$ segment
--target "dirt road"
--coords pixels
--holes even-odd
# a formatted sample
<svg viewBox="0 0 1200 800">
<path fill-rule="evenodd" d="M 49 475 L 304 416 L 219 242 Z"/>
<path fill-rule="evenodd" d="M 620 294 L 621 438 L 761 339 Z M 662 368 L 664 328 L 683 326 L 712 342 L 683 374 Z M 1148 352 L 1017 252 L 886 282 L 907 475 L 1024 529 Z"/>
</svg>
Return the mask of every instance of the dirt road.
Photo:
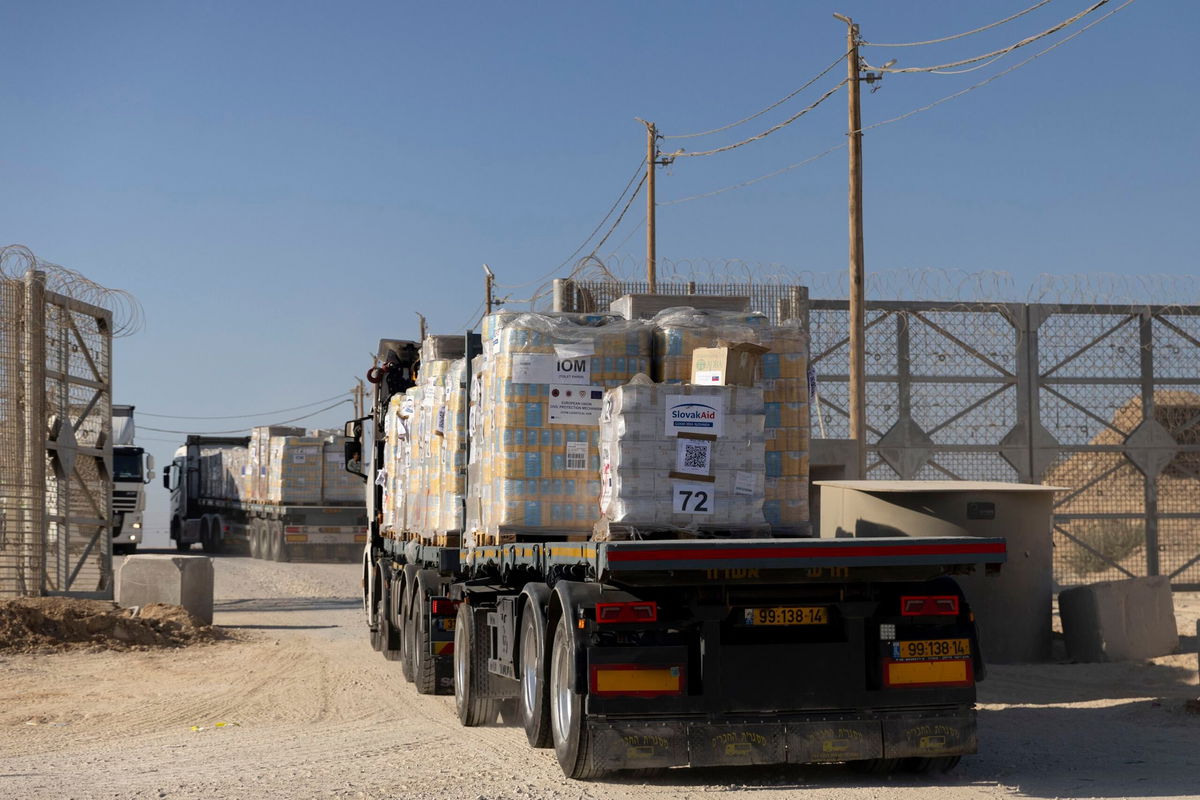
<svg viewBox="0 0 1200 800">
<path fill-rule="evenodd" d="M 421 696 L 400 677 L 399 666 L 372 652 L 361 623 L 355 565 L 281 564 L 225 556 L 216 562 L 216 624 L 235 630 L 238 640 L 165 651 L 82 652 L 29 656 L 0 656 L 0 797 L 13 798 L 392 798 L 539 799 L 696 798 L 718 792 L 769 800 L 809 793 L 824 800 L 924 799 L 936 790 L 940 800 L 1006 797 L 1200 797 L 1200 715 L 1184 711 L 1184 700 L 1197 696 L 1195 620 L 1200 614 L 1200 595 L 1177 595 L 1177 614 L 1186 654 L 1140 663 L 995 667 L 980 688 L 980 755 L 967 758 L 950 776 L 863 777 L 840 767 L 670 771 L 654 778 L 586 783 L 564 780 L 551 751 L 529 749 L 519 728 L 460 728 L 450 698 Z"/>
</svg>

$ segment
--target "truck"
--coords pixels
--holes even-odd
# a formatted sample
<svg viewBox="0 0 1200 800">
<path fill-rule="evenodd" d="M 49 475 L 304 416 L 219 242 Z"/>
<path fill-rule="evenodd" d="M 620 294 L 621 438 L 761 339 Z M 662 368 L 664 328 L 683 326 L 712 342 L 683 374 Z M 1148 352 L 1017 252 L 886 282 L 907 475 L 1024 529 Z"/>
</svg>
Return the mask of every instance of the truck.
<svg viewBox="0 0 1200 800">
<path fill-rule="evenodd" d="M 197 542 L 207 553 L 229 553 L 276 561 L 357 561 L 367 538 L 365 509 L 362 501 L 330 503 L 320 502 L 277 502 L 245 496 L 236 478 L 247 470 L 244 466 L 235 466 L 232 474 L 229 465 L 245 465 L 251 438 L 189 435 L 163 473 L 163 485 L 170 493 L 170 537 L 178 551 L 188 551 Z"/>
<path fill-rule="evenodd" d="M 145 453 L 144 449 L 135 445 L 134 405 L 113 405 L 112 409 L 113 431 L 112 504 L 113 513 L 112 534 L 112 551 L 115 556 L 134 553 L 144 536 L 145 486 L 154 479 L 154 460 L 152 455 Z"/>
<path fill-rule="evenodd" d="M 729 765 L 844 762 L 869 773 L 947 771 L 976 749 L 976 684 L 986 672 L 971 605 L 954 576 L 998 571 L 1007 558 L 1004 538 L 889 536 L 870 538 L 696 538 L 596 541 L 571 531 L 481 542 L 382 526 L 387 473 L 384 418 L 393 395 L 412 387 L 421 370 L 418 342 L 382 339 L 370 378 L 376 389 L 368 415 L 346 423 L 347 456 L 364 477 L 370 529 L 362 560 L 363 612 L 372 647 L 394 662 L 420 694 L 453 694 L 458 721 L 469 728 L 502 720 L 522 728 L 532 748 L 551 748 L 566 777 L 589 780 L 614 771 Z M 479 336 L 464 339 L 467 366 L 479 347 Z M 476 396 L 469 369 L 461 388 Z"/>
</svg>

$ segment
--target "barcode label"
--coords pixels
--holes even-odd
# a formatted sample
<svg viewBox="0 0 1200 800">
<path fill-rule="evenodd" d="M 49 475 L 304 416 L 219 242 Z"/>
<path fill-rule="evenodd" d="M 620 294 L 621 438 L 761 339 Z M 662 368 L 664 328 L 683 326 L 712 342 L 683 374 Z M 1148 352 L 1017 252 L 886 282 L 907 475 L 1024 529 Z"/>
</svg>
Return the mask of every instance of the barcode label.
<svg viewBox="0 0 1200 800">
<path fill-rule="evenodd" d="M 566 453 L 565 466 L 567 470 L 582 471 L 587 470 L 588 466 L 588 442 L 568 442 L 566 445 Z"/>
</svg>

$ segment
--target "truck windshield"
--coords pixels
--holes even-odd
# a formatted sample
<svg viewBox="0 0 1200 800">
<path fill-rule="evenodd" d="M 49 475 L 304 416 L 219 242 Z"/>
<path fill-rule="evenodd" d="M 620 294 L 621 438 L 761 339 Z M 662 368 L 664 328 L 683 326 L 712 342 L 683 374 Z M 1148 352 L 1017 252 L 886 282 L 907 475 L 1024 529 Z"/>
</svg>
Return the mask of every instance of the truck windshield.
<svg viewBox="0 0 1200 800">
<path fill-rule="evenodd" d="M 133 452 L 127 452 L 113 451 L 113 479 L 119 481 L 139 481 L 143 480 L 142 471 L 142 454 L 140 450 Z"/>
</svg>

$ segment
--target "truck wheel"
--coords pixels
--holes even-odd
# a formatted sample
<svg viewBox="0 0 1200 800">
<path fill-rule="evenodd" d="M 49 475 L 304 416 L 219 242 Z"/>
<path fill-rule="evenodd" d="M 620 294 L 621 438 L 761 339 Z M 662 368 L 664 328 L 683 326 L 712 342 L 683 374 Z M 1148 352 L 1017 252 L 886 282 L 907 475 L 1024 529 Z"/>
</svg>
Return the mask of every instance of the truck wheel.
<svg viewBox="0 0 1200 800">
<path fill-rule="evenodd" d="M 418 585 L 413 594 L 412 617 L 408 630 L 410 631 L 409 650 L 411 654 L 414 683 L 419 694 L 434 694 L 436 690 L 436 676 L 435 663 L 430 650 L 430 641 L 428 629 L 423 629 L 422 623 L 427 617 L 426 611 L 428 599 L 423 589 Z"/>
<path fill-rule="evenodd" d="M 454 647 L 454 677 L 455 703 L 460 723 L 468 728 L 493 723 L 499 710 L 499 700 L 484 697 L 487 680 L 487 651 L 484 646 L 485 641 L 476 629 L 476 614 L 474 609 L 465 602 L 459 605 L 455 628 Z"/>
<path fill-rule="evenodd" d="M 401 644 L 401 671 L 405 680 L 411 684 L 415 679 L 415 673 L 413 665 L 413 644 L 415 635 L 412 630 L 414 623 L 412 619 L 411 600 L 412 594 L 409 581 L 405 580 L 401 589 L 399 619 L 401 628 L 400 632 Z"/>
<path fill-rule="evenodd" d="M 862 760 L 852 761 L 848 763 L 852 770 L 861 774 L 878 775 L 888 774 L 896 771 L 900 764 L 900 759 L 894 758 L 877 758 Z"/>
<path fill-rule="evenodd" d="M 213 518 L 209 516 L 205 516 L 202 520 L 201 525 L 201 547 L 203 552 L 211 554 L 215 552 L 213 525 Z"/>
<path fill-rule="evenodd" d="M 177 551 L 183 552 L 187 551 L 191 549 L 191 543 L 185 543 L 178 537 L 175 541 L 175 546 Z M 179 535 L 182 536 L 182 533 Z"/>
<path fill-rule="evenodd" d="M 387 661 L 396 661 L 401 657 L 400 644 L 400 637 L 396 629 L 392 624 L 390 609 L 392 604 L 391 582 L 383 582 L 377 613 L 377 623 L 381 645 L 380 650 Z"/>
<path fill-rule="evenodd" d="M 251 558 L 258 559 L 261 557 L 261 544 L 259 535 L 260 531 L 259 521 L 256 519 L 252 519 L 248 526 L 249 549 Z"/>
<path fill-rule="evenodd" d="M 569 626 L 571 616 L 565 609 L 555 633 L 549 675 L 550 722 L 554 747 L 558 761 L 565 775 L 570 778 L 584 780 L 598 777 L 604 771 L 597 767 L 592 756 L 591 737 L 584 718 L 583 696 L 572 689 L 572 675 L 575 665 L 573 634 Z"/>
<path fill-rule="evenodd" d="M 284 526 L 282 521 L 278 520 L 273 520 L 269 522 L 270 552 L 271 560 L 277 562 L 285 562 L 289 561 L 289 551 L 288 546 L 284 538 Z"/>
<path fill-rule="evenodd" d="M 536 748 L 546 748 L 552 745 L 549 716 L 548 688 L 546 678 L 545 631 L 539 615 L 530 606 L 524 611 L 519 643 L 521 693 L 519 699 L 520 717 L 530 745 Z"/>
</svg>

